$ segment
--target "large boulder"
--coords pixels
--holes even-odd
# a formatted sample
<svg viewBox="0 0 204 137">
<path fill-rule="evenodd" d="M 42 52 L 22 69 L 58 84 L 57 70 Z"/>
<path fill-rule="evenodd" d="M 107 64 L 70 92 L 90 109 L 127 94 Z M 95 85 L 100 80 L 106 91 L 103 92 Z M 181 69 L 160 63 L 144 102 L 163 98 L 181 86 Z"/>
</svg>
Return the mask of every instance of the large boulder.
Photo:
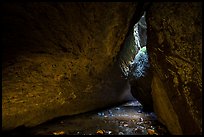
<svg viewBox="0 0 204 137">
<path fill-rule="evenodd" d="M 202 3 L 197 2 L 185 3 L 174 3 L 170 2 L 168 3 L 152 3 L 147 12 L 147 29 L 148 33 L 147 38 L 147 48 L 150 58 L 150 63 L 154 70 L 153 74 L 152 91 L 154 109 L 160 121 L 164 123 L 172 134 L 202 134 Z"/>
<path fill-rule="evenodd" d="M 134 3 L 59 3 L 54 2 L 50 3 L 42 2 L 40 3 L 2 3 L 1 7 L 2 15 L 2 28 L 3 53 L 2 76 L 2 126 L 3 130 L 11 129 L 23 125 L 30 127 L 41 123 L 53 118 L 65 115 L 71 115 L 109 106 L 127 100 L 131 98 L 130 92 L 130 88 L 126 80 L 121 77 L 121 71 L 119 67 L 115 65 L 116 60 L 116 56 L 124 40 L 135 12 L 139 9 L 142 10 L 141 5 Z"/>
</svg>

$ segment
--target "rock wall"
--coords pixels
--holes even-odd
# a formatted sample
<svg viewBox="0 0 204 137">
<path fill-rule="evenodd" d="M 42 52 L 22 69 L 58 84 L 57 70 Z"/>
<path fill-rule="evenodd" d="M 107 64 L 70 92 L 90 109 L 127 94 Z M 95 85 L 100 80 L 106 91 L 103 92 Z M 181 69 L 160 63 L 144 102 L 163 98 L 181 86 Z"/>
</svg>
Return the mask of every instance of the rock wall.
<svg viewBox="0 0 204 137">
<path fill-rule="evenodd" d="M 2 76 L 2 126 L 3 130 L 11 129 L 21 125 L 30 126 L 34 126 L 53 118 L 65 115 L 72 115 L 115 104 L 129 99 L 132 97 L 128 91 L 130 90 L 126 80 L 121 77 L 121 71 L 119 66 L 115 66 L 116 56 L 124 40 L 129 28 L 133 15 L 137 9 L 141 9 L 141 5 L 133 3 L 120 3 L 116 2 L 110 3 L 61 3 L 53 2 L 48 3 L 44 2 L 36 3 L 2 3 L 1 7 L 2 15 L 2 31 L 3 53 Z"/>
<path fill-rule="evenodd" d="M 147 38 L 148 41 L 147 48 L 150 58 L 150 63 L 154 69 L 152 87 L 152 93 L 155 111 L 158 117 L 168 128 L 172 134 L 202 134 L 202 63 L 202 4 L 198 2 L 176 3 L 169 2 L 171 3 L 153 3 L 147 11 L 147 29 L 148 33 Z"/>
<path fill-rule="evenodd" d="M 43 2 L 37 3 L 1 3 L 2 18 L 1 25 L 3 52 L 2 61 L 2 126 L 3 130 L 11 129 L 21 125 L 30 126 L 34 126 L 53 118 L 65 115 L 73 115 L 91 110 L 109 106 L 132 98 L 130 94 L 130 87 L 125 79 L 121 77 L 121 71 L 116 62 L 121 45 L 124 45 L 124 38 L 143 13 L 142 4 L 132 3 L 71 3 Z M 169 131 L 173 134 L 202 134 L 202 22 L 202 7 L 201 3 L 191 3 L 153 3 L 148 8 L 146 13 L 147 25 L 147 52 L 150 57 L 149 60 L 153 70 L 153 77 L 148 82 L 153 84 L 151 85 L 154 109 L 160 121 L 168 127 Z M 140 81 L 144 87 L 147 83 Z M 139 88 L 135 85 L 135 89 Z"/>
</svg>

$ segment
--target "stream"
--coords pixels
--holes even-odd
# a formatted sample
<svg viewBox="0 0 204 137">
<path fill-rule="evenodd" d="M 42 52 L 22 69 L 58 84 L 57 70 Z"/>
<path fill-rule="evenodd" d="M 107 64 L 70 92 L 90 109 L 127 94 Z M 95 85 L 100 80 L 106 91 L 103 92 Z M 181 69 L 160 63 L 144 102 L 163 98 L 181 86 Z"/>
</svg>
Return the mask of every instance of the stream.
<svg viewBox="0 0 204 137">
<path fill-rule="evenodd" d="M 159 122 L 154 112 L 144 112 L 140 103 L 136 100 L 132 100 L 120 105 L 109 108 L 103 110 L 93 111 L 73 116 L 68 116 L 55 119 L 44 123 L 35 127 L 26 129 L 15 130 L 6 134 L 13 135 L 69 135 L 170 135 L 166 127 Z"/>
</svg>

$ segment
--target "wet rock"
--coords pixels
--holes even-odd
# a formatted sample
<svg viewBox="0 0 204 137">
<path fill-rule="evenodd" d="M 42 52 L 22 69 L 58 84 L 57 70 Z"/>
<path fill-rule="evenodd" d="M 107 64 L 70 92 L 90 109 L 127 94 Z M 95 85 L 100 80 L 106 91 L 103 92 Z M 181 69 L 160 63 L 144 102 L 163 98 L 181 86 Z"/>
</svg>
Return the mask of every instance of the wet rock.
<svg viewBox="0 0 204 137">
<path fill-rule="evenodd" d="M 195 3 L 192 2 L 188 3 L 153 3 L 147 13 L 147 33 L 148 31 L 147 48 L 150 59 L 150 63 L 153 67 L 152 98 L 153 96 L 154 109 L 161 122 L 166 125 L 172 134 L 202 134 L 202 60 L 202 4 L 198 2 Z"/>
<path fill-rule="evenodd" d="M 65 135 L 117 135 L 121 134 L 126 135 L 148 135 L 148 131 L 146 130 L 150 129 L 153 130 L 160 135 L 169 135 L 166 128 L 157 120 L 152 119 L 152 118 L 149 113 L 143 112 L 140 114 L 136 113 L 135 106 L 127 106 L 127 104 L 124 104 L 120 106 L 117 106 L 121 108 L 120 110 L 115 110 L 115 108 L 109 108 L 105 110 L 104 110 L 89 112 L 82 114 L 60 118 L 46 122 L 38 126 L 30 128 L 30 129 L 23 130 L 22 129 L 23 133 L 18 130 L 16 131 L 18 132 L 10 132 L 6 135 L 23 135 L 26 133 L 23 131 L 27 131 L 27 135 L 53 135 L 53 133 L 60 135 L 62 130 L 63 131 Z M 103 117 L 99 116 L 98 113 L 106 112 L 110 110 L 113 112 L 113 116 Z M 140 118 L 143 118 L 143 123 L 142 121 L 140 125 L 138 125 L 137 120 L 138 122 Z M 127 115 L 127 116 L 120 115 L 124 113 L 128 114 Z M 63 124 L 59 123 L 63 120 Z M 144 123 L 148 120 L 147 124 Z M 132 104 L 131 102 L 128 104 Z"/>
<path fill-rule="evenodd" d="M 144 111 L 151 112 L 153 111 L 153 103 L 151 91 L 152 91 L 151 85 L 152 79 L 152 71 L 150 68 L 148 71 L 147 69 L 145 76 L 141 77 L 137 79 L 132 78 L 130 81 L 131 88 L 131 92 L 134 97 L 141 103 Z"/>
</svg>

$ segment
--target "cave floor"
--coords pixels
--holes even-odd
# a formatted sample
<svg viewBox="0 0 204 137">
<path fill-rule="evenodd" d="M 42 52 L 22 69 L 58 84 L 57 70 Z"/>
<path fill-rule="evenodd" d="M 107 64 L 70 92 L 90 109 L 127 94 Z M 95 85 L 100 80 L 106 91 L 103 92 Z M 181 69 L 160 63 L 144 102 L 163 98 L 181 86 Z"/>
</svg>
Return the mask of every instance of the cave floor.
<svg viewBox="0 0 204 137">
<path fill-rule="evenodd" d="M 28 130 L 24 131 L 26 134 L 39 135 L 95 135 L 99 134 L 104 135 L 165 135 L 169 134 L 165 126 L 160 123 L 153 112 L 144 112 L 140 103 L 136 100 L 134 101 L 130 101 L 120 105 L 110 108 L 103 110 L 94 111 L 74 116 L 60 118 L 47 122 L 35 127 Z M 21 134 L 17 132 L 13 134 Z"/>
</svg>

